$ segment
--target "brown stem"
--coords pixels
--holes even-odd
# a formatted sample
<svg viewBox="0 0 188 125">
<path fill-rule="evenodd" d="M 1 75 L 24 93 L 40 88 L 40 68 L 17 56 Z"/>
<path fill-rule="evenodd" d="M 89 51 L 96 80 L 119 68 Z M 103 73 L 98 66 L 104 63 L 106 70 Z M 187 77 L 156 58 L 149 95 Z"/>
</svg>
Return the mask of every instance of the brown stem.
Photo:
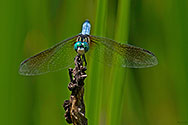
<svg viewBox="0 0 188 125">
<path fill-rule="evenodd" d="M 87 119 L 85 116 L 85 106 L 83 97 L 84 95 L 84 80 L 87 76 L 85 72 L 86 70 L 87 69 L 83 66 L 83 62 L 80 56 L 78 54 L 75 58 L 74 62 L 75 64 L 75 68 L 73 69 L 70 68 L 69 71 L 70 81 L 71 81 L 68 86 L 69 90 L 71 91 L 71 95 L 69 100 L 65 100 L 63 106 L 66 112 L 64 116 L 65 116 L 66 121 L 70 124 L 73 123 L 73 125 L 86 125 L 88 124 Z"/>
</svg>

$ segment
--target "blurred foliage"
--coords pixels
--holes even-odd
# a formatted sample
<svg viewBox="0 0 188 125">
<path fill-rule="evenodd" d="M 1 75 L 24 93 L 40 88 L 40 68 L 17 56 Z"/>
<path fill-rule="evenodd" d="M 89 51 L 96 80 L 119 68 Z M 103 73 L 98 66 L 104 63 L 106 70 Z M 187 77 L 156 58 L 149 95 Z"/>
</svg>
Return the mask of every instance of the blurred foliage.
<svg viewBox="0 0 188 125">
<path fill-rule="evenodd" d="M 59 72 L 54 72 L 39 76 L 29 77 L 19 76 L 18 71 L 19 65 L 22 60 L 43 50 L 64 39 L 77 34 L 81 31 L 81 24 L 85 19 L 89 19 L 92 24 L 92 34 L 111 38 L 123 43 L 128 43 L 136 45 L 152 51 L 158 57 L 159 65 L 155 67 L 143 69 L 123 69 L 116 66 L 110 68 L 103 64 L 97 63 L 90 58 L 88 62 L 89 66 L 87 72 L 88 76 L 86 80 L 85 98 L 86 106 L 86 116 L 89 120 L 89 125 L 167 125 L 188 124 L 188 97 L 188 78 L 186 74 L 188 73 L 188 36 L 188 1 L 184 0 L 93 0 L 32 0 L 28 1 L 22 0 L 1 0 L 0 5 L 0 58 L 0 75 L 1 79 L 0 86 L 0 125 L 60 125 L 67 124 L 64 118 L 64 111 L 62 107 L 63 101 L 69 98 L 69 92 L 67 88 L 69 81 L 67 69 Z"/>
</svg>

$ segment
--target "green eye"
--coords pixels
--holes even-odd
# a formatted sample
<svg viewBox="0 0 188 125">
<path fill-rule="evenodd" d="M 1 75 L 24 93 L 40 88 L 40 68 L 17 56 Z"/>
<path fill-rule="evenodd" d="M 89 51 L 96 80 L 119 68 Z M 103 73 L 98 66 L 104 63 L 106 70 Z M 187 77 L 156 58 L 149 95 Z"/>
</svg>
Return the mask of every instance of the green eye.
<svg viewBox="0 0 188 125">
<path fill-rule="evenodd" d="M 77 52 L 78 46 L 79 48 L 82 44 L 83 43 L 79 41 L 74 44 L 74 48 Z"/>
<path fill-rule="evenodd" d="M 75 51 L 77 52 L 78 48 L 84 48 L 85 53 L 86 52 L 89 50 L 89 46 L 87 42 L 83 42 L 79 41 L 75 43 L 74 46 Z"/>
<path fill-rule="evenodd" d="M 85 50 L 86 53 L 89 49 L 89 46 L 87 42 L 83 42 L 82 44 Z"/>
</svg>

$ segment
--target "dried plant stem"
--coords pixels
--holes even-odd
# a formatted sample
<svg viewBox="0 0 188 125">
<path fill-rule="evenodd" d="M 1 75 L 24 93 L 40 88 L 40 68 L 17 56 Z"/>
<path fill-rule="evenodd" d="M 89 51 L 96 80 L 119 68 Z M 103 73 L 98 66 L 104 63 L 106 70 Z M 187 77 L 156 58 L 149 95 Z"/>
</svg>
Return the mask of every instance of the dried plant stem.
<svg viewBox="0 0 188 125">
<path fill-rule="evenodd" d="M 75 64 L 75 68 L 73 69 L 70 68 L 69 71 L 70 81 L 71 81 L 68 86 L 68 87 L 71 92 L 70 98 L 69 100 L 65 100 L 63 106 L 66 112 L 65 114 L 65 118 L 66 120 L 69 124 L 73 123 L 75 125 L 86 125 L 88 124 L 87 119 L 85 116 L 85 106 L 83 97 L 84 95 L 84 80 L 87 76 L 85 72 L 86 71 L 86 67 L 83 66 L 83 62 L 81 58 L 81 56 L 77 55 L 75 58 L 74 62 Z"/>
</svg>

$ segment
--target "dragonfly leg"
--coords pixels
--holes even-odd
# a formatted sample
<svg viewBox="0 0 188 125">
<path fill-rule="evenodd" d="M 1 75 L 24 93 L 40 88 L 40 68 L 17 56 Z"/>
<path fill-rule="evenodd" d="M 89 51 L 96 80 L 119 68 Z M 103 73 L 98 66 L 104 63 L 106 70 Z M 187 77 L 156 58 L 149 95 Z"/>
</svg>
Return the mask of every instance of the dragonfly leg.
<svg viewBox="0 0 188 125">
<path fill-rule="evenodd" d="M 85 66 L 87 66 L 87 62 L 85 56 L 85 54 L 83 54 L 82 57 L 85 63 Z"/>
<path fill-rule="evenodd" d="M 67 69 L 69 70 L 69 73 L 70 81 L 73 82 L 72 73 L 73 73 L 73 69 L 71 68 Z"/>
</svg>

